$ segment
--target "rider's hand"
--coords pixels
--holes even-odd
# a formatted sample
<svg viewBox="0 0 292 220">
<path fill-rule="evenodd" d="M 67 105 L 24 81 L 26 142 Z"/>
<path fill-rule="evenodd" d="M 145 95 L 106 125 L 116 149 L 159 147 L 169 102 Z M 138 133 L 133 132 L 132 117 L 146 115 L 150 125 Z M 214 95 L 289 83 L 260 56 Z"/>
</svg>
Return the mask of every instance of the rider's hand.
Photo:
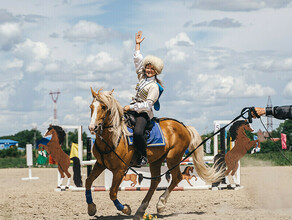
<svg viewBox="0 0 292 220">
<path fill-rule="evenodd" d="M 145 38 L 143 37 L 142 39 L 142 31 L 138 31 L 140 32 L 136 33 L 135 37 L 136 35 L 136 44 L 140 44 Z"/>
</svg>

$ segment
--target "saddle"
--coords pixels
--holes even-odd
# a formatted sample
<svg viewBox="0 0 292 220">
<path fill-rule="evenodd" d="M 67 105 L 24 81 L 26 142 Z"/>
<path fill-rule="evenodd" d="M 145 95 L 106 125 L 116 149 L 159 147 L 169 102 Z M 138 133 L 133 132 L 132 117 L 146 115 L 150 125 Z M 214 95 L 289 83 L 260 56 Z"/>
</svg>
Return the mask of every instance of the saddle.
<svg viewBox="0 0 292 220">
<path fill-rule="evenodd" d="M 134 129 L 134 128 L 136 124 L 136 119 L 138 115 L 138 113 L 134 111 L 128 111 L 124 113 L 125 122 L 127 126 L 128 127 L 132 129 Z M 152 121 L 158 122 L 159 124 L 159 119 L 155 117 L 151 120 L 148 120 L 147 124 L 145 128 L 145 133 L 148 134 L 149 134 L 153 127 L 153 125 Z"/>
</svg>

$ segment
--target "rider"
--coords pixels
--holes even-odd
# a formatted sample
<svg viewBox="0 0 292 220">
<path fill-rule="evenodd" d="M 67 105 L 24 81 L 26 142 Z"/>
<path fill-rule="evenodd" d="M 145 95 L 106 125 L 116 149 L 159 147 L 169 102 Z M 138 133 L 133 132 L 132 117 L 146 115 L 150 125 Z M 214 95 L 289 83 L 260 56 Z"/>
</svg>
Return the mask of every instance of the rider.
<svg viewBox="0 0 292 220">
<path fill-rule="evenodd" d="M 139 81 L 136 86 L 136 95 L 132 98 L 132 102 L 128 105 L 124 107 L 124 111 L 134 111 L 136 115 L 136 123 L 135 127 L 133 131 L 133 139 L 135 147 L 141 155 L 141 165 L 147 164 L 146 150 L 147 144 L 144 138 L 145 127 L 150 121 L 153 117 L 153 113 L 152 106 L 155 110 L 159 110 L 159 104 L 158 99 L 163 90 L 161 81 L 156 77 L 162 72 L 163 66 L 163 62 L 160 58 L 150 55 L 146 56 L 144 59 L 140 51 L 140 43 L 146 38 L 142 38 L 142 31 L 139 31 L 136 35 L 136 42 L 134 58 L 134 62 L 136 69 L 137 76 Z"/>
</svg>

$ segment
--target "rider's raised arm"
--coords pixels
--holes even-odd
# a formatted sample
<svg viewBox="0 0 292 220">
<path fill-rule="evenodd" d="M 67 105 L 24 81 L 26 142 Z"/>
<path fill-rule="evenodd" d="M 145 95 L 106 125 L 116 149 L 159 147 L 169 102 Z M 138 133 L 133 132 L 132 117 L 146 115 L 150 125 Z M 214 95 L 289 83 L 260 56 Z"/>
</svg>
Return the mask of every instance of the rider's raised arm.
<svg viewBox="0 0 292 220">
<path fill-rule="evenodd" d="M 136 47 L 135 45 L 134 62 L 136 70 L 136 73 L 139 74 L 140 74 L 143 68 L 143 57 L 141 53 L 140 52 L 140 45 L 145 38 L 142 38 L 142 31 L 138 31 L 140 32 L 136 33 L 135 37 Z"/>
</svg>

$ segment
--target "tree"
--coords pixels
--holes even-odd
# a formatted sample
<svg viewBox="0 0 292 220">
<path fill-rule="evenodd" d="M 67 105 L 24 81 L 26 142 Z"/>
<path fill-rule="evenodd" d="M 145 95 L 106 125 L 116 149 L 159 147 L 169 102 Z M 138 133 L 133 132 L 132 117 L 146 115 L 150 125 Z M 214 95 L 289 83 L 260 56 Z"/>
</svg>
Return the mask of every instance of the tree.
<svg viewBox="0 0 292 220">
<path fill-rule="evenodd" d="M 14 135 L 0 137 L 2 139 L 11 139 L 19 142 L 19 143 L 18 147 L 25 148 L 26 146 L 26 144 L 32 144 L 33 146 L 35 145 L 35 141 L 40 140 L 42 137 L 41 132 L 37 130 L 33 129 L 29 130 L 24 130 L 19 132 Z"/>
<path fill-rule="evenodd" d="M 68 135 L 68 143 L 69 147 L 70 147 L 72 143 L 78 143 L 78 132 L 76 128 L 73 132 L 71 131 L 69 131 L 67 135 Z M 85 131 L 84 133 L 83 131 L 82 136 L 83 145 L 85 145 L 87 140 L 87 135 Z M 64 143 L 63 146 L 64 147 L 66 143 Z"/>
</svg>

